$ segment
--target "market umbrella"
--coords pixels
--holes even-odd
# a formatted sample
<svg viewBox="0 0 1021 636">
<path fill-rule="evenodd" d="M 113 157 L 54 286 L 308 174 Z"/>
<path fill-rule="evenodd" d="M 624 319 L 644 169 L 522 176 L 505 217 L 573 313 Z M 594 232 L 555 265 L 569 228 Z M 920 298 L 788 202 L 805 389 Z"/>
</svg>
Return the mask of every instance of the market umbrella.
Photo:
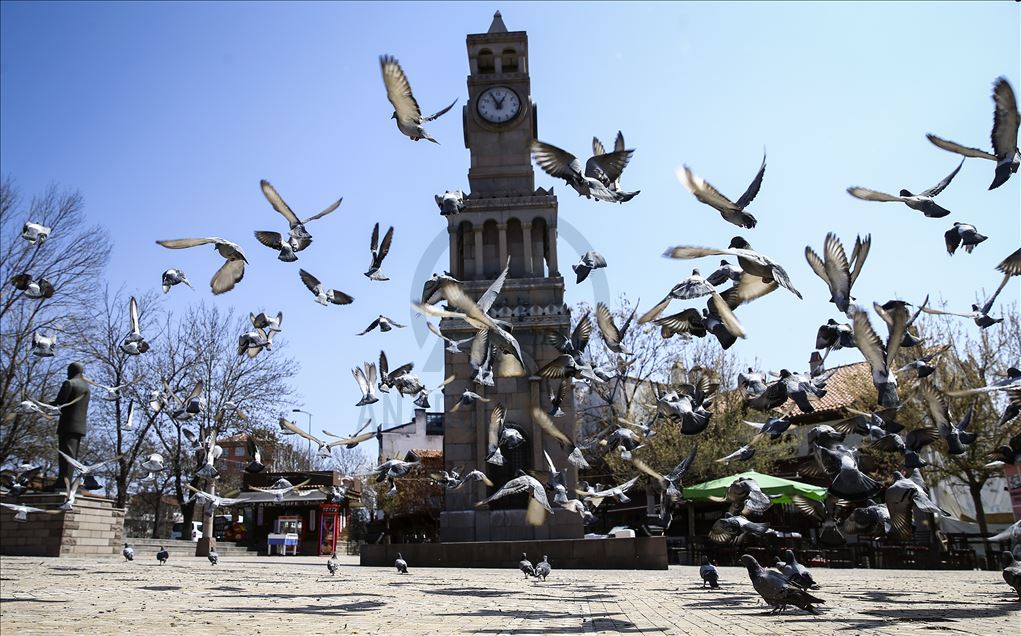
<svg viewBox="0 0 1021 636">
<path fill-rule="evenodd" d="M 821 501 L 826 498 L 827 491 L 826 487 L 820 487 L 768 475 L 752 471 L 745 472 L 683 488 L 683 499 L 696 501 L 700 500 L 721 499 L 725 497 L 728 487 L 736 480 L 740 478 L 750 478 L 755 480 L 764 493 L 771 496 L 780 495 L 772 500 L 774 504 L 792 503 L 791 495 L 798 494 L 808 498 Z"/>
</svg>

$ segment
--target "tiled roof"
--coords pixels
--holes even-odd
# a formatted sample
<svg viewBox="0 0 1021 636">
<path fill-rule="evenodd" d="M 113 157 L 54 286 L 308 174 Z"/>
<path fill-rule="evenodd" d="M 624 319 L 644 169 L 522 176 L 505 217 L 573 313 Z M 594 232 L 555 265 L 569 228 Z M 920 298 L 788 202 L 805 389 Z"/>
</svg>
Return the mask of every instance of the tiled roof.
<svg viewBox="0 0 1021 636">
<path fill-rule="evenodd" d="M 410 452 L 421 459 L 439 459 L 443 457 L 443 453 L 441 450 L 425 449 L 412 449 Z"/>
<path fill-rule="evenodd" d="M 818 420 L 822 417 L 852 406 L 865 407 L 869 400 L 873 398 L 871 371 L 868 362 L 860 362 L 833 368 L 834 373 L 826 383 L 826 393 L 823 398 L 811 401 L 816 411 L 806 415 L 790 399 L 780 407 L 781 415 L 794 420 L 809 419 Z"/>
</svg>

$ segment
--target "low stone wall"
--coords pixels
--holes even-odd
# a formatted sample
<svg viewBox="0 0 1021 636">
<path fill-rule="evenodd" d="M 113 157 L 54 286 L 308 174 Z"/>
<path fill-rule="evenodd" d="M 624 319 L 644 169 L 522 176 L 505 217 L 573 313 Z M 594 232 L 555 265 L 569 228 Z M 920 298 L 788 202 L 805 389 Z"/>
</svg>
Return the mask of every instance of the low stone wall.
<svg viewBox="0 0 1021 636">
<path fill-rule="evenodd" d="M 53 514 L 29 513 L 27 522 L 22 523 L 14 521 L 15 511 L 0 507 L 0 554 L 20 556 L 43 556 L 56 557 L 68 555 L 81 556 L 117 555 L 121 552 L 124 539 L 124 509 L 115 508 L 112 500 L 102 498 L 78 495 L 72 511 L 59 511 Z M 19 498 L 17 503 L 47 510 L 57 510 L 64 500 L 63 494 L 28 494 Z M 14 504 L 14 498 L 6 497 L 2 501 Z"/>
<path fill-rule="evenodd" d="M 517 565 L 524 552 L 534 564 L 547 555 L 553 568 L 576 569 L 655 569 L 666 570 L 668 566 L 665 537 L 638 537 L 640 538 L 578 539 L 527 541 L 466 542 L 402 544 L 366 544 L 361 547 L 360 565 L 392 567 L 399 551 L 411 567 L 511 568 Z"/>
</svg>

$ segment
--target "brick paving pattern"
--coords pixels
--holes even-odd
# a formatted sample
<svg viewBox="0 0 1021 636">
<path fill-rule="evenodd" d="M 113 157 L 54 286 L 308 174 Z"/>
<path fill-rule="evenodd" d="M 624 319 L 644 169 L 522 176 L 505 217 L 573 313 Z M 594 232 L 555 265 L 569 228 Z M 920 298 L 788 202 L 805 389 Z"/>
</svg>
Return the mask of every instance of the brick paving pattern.
<svg viewBox="0 0 1021 636">
<path fill-rule="evenodd" d="M 766 616 L 769 608 L 759 603 L 743 568 L 721 568 L 721 590 L 701 589 L 696 567 L 672 567 L 667 571 L 621 571 L 555 570 L 545 583 L 525 579 L 512 562 L 506 569 L 457 570 L 416 568 L 411 562 L 409 576 L 388 568 L 361 568 L 349 557 L 334 578 L 326 572 L 325 557 L 224 557 L 215 568 L 203 558 L 173 556 L 167 566 L 159 567 L 153 553 L 138 551 L 134 563 L 105 558 L 0 557 L 0 631 L 4 634 L 58 633 L 317 634 L 691 634 L 699 635 L 774 634 L 1021 634 L 1021 605 L 997 572 L 961 571 L 813 570 L 822 587 L 816 594 L 827 601 L 818 617 L 791 608 L 782 616 Z"/>
</svg>

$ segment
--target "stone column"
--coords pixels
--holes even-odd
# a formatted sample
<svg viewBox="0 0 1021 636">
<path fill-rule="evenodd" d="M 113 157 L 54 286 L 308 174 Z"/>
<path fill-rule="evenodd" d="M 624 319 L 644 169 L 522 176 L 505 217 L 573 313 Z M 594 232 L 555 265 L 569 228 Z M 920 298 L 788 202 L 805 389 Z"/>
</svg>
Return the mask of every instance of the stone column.
<svg viewBox="0 0 1021 636">
<path fill-rule="evenodd" d="M 524 271 L 526 276 L 530 277 L 533 275 L 532 252 L 531 222 L 523 222 L 522 225 Z"/>
<path fill-rule="evenodd" d="M 507 223 L 498 223 L 498 233 L 499 237 L 498 250 L 499 257 L 498 265 L 501 272 L 506 265 L 508 256 L 507 233 Z"/>
<path fill-rule="evenodd" d="M 483 225 L 479 224 L 473 227 L 475 251 L 474 254 L 474 260 L 475 280 L 485 280 L 484 272 L 483 245 Z"/>
<path fill-rule="evenodd" d="M 551 224 L 547 226 L 547 240 L 549 252 L 548 268 L 550 277 L 560 276 L 559 275 L 557 252 L 557 228 L 555 224 Z"/>
<path fill-rule="evenodd" d="M 457 234 L 458 226 L 454 225 L 448 225 L 449 251 L 449 271 L 454 277 L 459 279 L 463 277 L 463 263 L 461 263 L 461 256 L 458 252 L 457 245 Z"/>
</svg>

